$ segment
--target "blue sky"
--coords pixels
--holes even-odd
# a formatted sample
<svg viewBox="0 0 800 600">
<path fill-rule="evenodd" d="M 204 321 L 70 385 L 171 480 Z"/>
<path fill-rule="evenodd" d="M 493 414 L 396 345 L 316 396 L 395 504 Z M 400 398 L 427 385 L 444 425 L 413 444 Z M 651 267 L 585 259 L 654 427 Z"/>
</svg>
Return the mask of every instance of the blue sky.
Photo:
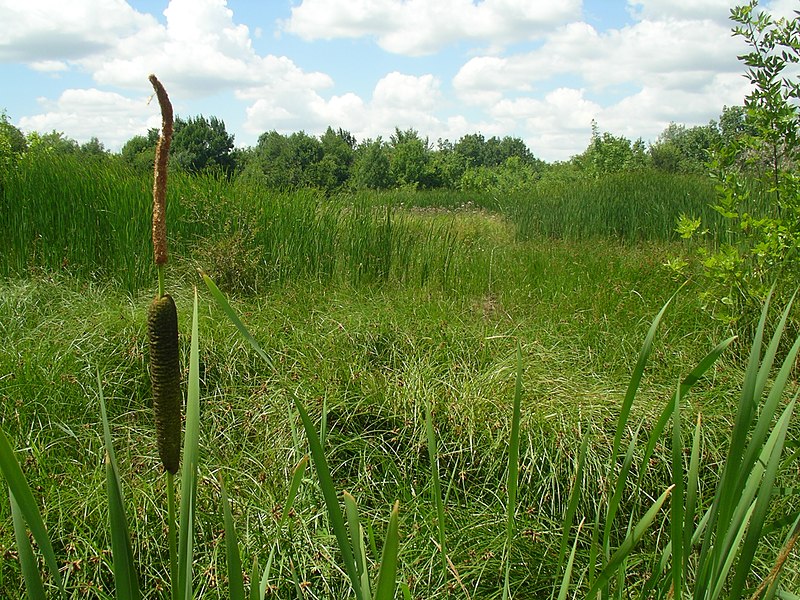
<svg viewBox="0 0 800 600">
<path fill-rule="evenodd" d="M 349 130 L 359 139 L 390 135 L 395 127 L 414 128 L 430 138 L 455 140 L 467 133 L 522 137 L 537 156 L 548 161 L 566 159 L 587 147 L 592 119 L 605 131 L 653 142 L 668 123 L 703 124 L 718 116 L 724 105 L 741 104 L 748 87 L 736 56 L 744 47 L 730 36 L 729 10 L 735 0 L 481 0 L 306 0 L 257 2 L 253 0 L 26 0 L 0 0 L 0 77 L 4 83 L 0 106 L 24 131 L 61 131 L 82 142 L 95 135 L 114 151 L 129 138 L 159 124 L 159 116 L 146 75 L 153 72 L 164 82 L 179 116 L 212 115 L 222 118 L 239 146 L 252 145 L 263 131 L 322 133 L 328 125 Z M 761 4 L 776 15 L 790 15 L 798 0 L 775 0 Z"/>
</svg>

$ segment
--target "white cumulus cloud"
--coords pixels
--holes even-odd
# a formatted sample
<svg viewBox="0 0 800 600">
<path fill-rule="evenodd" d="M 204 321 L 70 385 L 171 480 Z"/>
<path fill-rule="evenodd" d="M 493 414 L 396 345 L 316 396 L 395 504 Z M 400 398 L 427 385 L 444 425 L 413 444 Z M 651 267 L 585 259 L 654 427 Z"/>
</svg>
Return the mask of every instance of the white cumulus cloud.
<svg viewBox="0 0 800 600">
<path fill-rule="evenodd" d="M 454 42 L 488 43 L 498 46 L 539 37 L 557 25 L 579 17 L 581 8 L 580 0 L 566 0 L 555 2 L 544 0 L 483 0 L 476 3 L 471 0 L 438 0 L 434 2 L 426 0 L 304 0 L 292 9 L 291 17 L 284 23 L 285 31 L 295 34 L 306 40 L 367 37 L 375 37 L 380 47 L 389 52 L 414 56 L 432 53 Z"/>
</svg>

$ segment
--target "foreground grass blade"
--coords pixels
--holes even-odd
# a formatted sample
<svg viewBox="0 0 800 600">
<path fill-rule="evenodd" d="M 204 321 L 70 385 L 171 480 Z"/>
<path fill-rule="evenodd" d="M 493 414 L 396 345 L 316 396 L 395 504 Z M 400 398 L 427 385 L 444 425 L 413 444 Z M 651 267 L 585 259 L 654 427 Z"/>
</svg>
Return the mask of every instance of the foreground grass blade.
<svg viewBox="0 0 800 600">
<path fill-rule="evenodd" d="M 54 551 L 35 500 L 20 467 L 10 443 L 3 430 L 0 428 L 0 468 L 15 499 L 26 524 L 43 555 L 46 564 L 53 580 L 62 595 L 65 593 Z"/>
<path fill-rule="evenodd" d="M 567 595 L 572 573 L 575 555 L 580 535 L 580 531 L 583 525 L 584 521 L 582 520 L 578 527 L 573 545 L 567 563 L 564 573 L 559 591 L 558 600 L 566 600 Z"/>
<path fill-rule="evenodd" d="M 112 441 L 100 376 L 98 370 L 97 377 L 101 414 L 104 434 L 106 482 L 109 508 L 109 519 L 111 532 L 112 554 L 115 587 L 118 600 L 135 600 L 141 597 L 137 573 L 133 556 L 117 463 Z"/>
<path fill-rule="evenodd" d="M 699 556 L 695 594 L 701 598 L 706 596 L 711 585 L 718 579 L 724 558 L 718 549 L 720 540 L 727 535 L 732 514 L 741 495 L 736 483 L 740 480 L 740 465 L 745 452 L 746 438 L 751 426 L 753 413 L 757 400 L 755 393 L 760 366 L 761 349 L 772 290 L 763 306 L 752 344 L 737 408 L 731 441 L 712 505 L 709 520 Z"/>
<path fill-rule="evenodd" d="M 398 561 L 399 539 L 399 501 L 396 500 L 391 514 L 382 552 L 381 564 L 379 570 L 375 591 L 374 600 L 393 600 L 395 596 L 396 586 L 396 578 Z"/>
<path fill-rule="evenodd" d="M 281 528 L 285 524 L 290 515 L 295 499 L 306 470 L 309 459 L 309 455 L 305 455 L 298 463 L 293 470 L 293 474 L 284 508 L 281 516 L 280 523 Z"/>
<path fill-rule="evenodd" d="M 197 471 L 199 455 L 199 350 L 198 327 L 198 296 L 195 288 L 193 310 L 189 372 L 181 485 L 181 504 L 179 534 L 179 570 L 178 583 L 179 597 L 188 600 L 193 599 L 192 583 L 193 545 Z"/>
<path fill-rule="evenodd" d="M 684 496 L 685 483 L 684 478 L 681 412 L 681 386 L 678 386 L 674 398 L 672 449 L 672 472 L 674 489 L 671 498 L 670 532 L 673 558 L 672 579 L 672 587 L 676 598 L 682 598 L 684 586 L 684 572 L 683 567 L 685 554 L 689 552 L 689 548 L 685 547 L 684 530 L 685 515 Z"/>
<path fill-rule="evenodd" d="M 797 400 L 793 399 L 786 408 L 777 423 L 765 447 L 765 451 L 759 462 L 766 464 L 760 490 L 755 502 L 755 506 L 744 541 L 731 586 L 731 597 L 735 597 L 743 592 L 746 580 L 750 572 L 755 553 L 767 516 L 769 505 L 777 474 L 790 420 Z"/>
<path fill-rule="evenodd" d="M 312 422 L 300 400 L 295 397 L 294 401 L 306 433 L 320 486 L 326 506 L 330 522 L 337 540 L 345 568 L 358 600 L 364 600 L 358 575 L 343 516 L 334 484 L 317 434 Z"/>
<path fill-rule="evenodd" d="M 230 504 L 224 482 L 220 476 L 221 496 L 223 507 L 226 553 L 226 561 L 229 586 L 229 595 L 231 600 L 246 600 L 241 560 L 238 544 L 238 540 L 231 511 Z"/>
<path fill-rule="evenodd" d="M 427 446 L 431 472 L 432 493 L 437 513 L 437 530 L 439 545 L 442 561 L 442 575 L 443 581 L 447 581 L 448 565 L 445 526 L 445 518 L 444 503 L 442 497 L 438 465 L 438 454 L 436 437 L 433 425 L 432 411 L 431 402 L 426 400 L 425 405 L 425 422 Z"/>
<path fill-rule="evenodd" d="M 13 494 L 9 490 L 9 497 L 16 543 L 25 587 L 29 600 L 45 600 L 46 596 L 37 561 L 27 534 L 27 530 L 23 516 Z"/>
<path fill-rule="evenodd" d="M 274 368 L 272 361 L 264 351 L 240 319 L 223 294 L 216 285 L 211 278 L 202 271 L 199 271 L 213 298 L 222 309 L 231 322 L 235 325 L 241 334 L 249 343 L 262 359 L 268 364 L 270 368 Z"/>
<path fill-rule="evenodd" d="M 363 529 L 360 523 L 360 519 L 355 498 L 345 490 L 343 496 L 348 527 L 349 528 L 351 545 L 355 556 L 356 564 L 362 590 L 362 594 L 365 599 L 371 598 L 370 582 L 366 564 L 366 553 L 363 538 Z"/>
<path fill-rule="evenodd" d="M 516 352 L 516 373 L 515 390 L 512 413 L 510 438 L 508 451 L 507 506 L 507 517 L 505 555 L 506 565 L 503 595 L 503 600 L 507 600 L 510 595 L 511 546 L 514 535 L 515 523 L 517 488 L 518 484 L 521 407 L 522 385 L 522 360 L 521 347 L 518 341 Z"/>
<path fill-rule="evenodd" d="M 570 532 L 573 525 L 575 515 L 581 492 L 581 483 L 587 452 L 589 439 L 589 435 L 584 435 L 580 449 L 574 478 L 573 479 L 573 487 L 569 497 L 567 509 L 563 523 L 563 530 L 557 564 L 557 574 L 562 572 L 563 563 L 567 551 Z M 555 587 L 550 595 L 555 594 Z M 585 521 L 581 520 L 581 527 Z"/>
<path fill-rule="evenodd" d="M 651 353 L 654 339 L 657 329 L 667 309 L 676 296 L 677 291 L 663 306 L 653 321 L 649 329 L 642 346 L 622 404 L 613 443 L 611 456 L 615 458 L 619 451 L 623 433 L 628 422 L 632 405 L 642 378 L 645 367 Z"/>
<path fill-rule="evenodd" d="M 615 552 L 594 581 L 590 590 L 586 597 L 591 598 L 600 591 L 617 572 L 654 520 L 658 512 L 672 491 L 673 486 L 670 486 L 656 501 L 636 525 L 620 546 Z"/>
</svg>

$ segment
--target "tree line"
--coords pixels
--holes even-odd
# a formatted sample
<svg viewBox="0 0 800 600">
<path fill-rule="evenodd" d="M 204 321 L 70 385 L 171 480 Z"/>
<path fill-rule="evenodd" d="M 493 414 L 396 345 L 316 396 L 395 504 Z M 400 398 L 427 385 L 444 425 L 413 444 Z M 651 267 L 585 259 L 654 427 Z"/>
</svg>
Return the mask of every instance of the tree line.
<svg viewBox="0 0 800 600">
<path fill-rule="evenodd" d="M 482 133 L 466 134 L 456 141 L 440 139 L 433 143 L 414 129 L 395 129 L 388 139 L 370 138 L 359 141 L 348 130 L 329 128 L 319 137 L 301 131 L 289 134 L 271 131 L 261 134 L 253 147 L 235 148 L 233 135 L 227 132 L 224 121 L 215 117 L 196 116 L 176 119 L 170 159 L 172 168 L 190 172 L 215 171 L 229 178 L 240 177 L 256 181 L 275 189 L 316 188 L 331 192 L 347 189 L 385 189 L 401 187 L 420 189 L 442 188 L 467 190 L 496 189 L 511 191 L 524 188 L 543 178 L 571 178 L 595 177 L 614 172 L 651 169 L 674 173 L 704 173 L 713 148 L 724 145 L 747 131 L 746 111 L 740 106 L 724 107 L 719 121 L 712 120 L 706 125 L 689 127 L 671 122 L 652 144 L 602 131 L 593 121 L 591 138 L 586 150 L 567 161 L 547 163 L 535 157 L 521 138 L 511 136 L 486 138 Z M 110 153 L 96 137 L 82 144 L 59 132 L 24 134 L 11 123 L 6 113 L 0 114 L 0 168 L 6 168 L 22 153 L 42 151 L 78 155 L 93 159 L 118 160 L 141 172 L 151 173 L 158 134 L 157 128 L 129 139 L 118 153 Z"/>
</svg>

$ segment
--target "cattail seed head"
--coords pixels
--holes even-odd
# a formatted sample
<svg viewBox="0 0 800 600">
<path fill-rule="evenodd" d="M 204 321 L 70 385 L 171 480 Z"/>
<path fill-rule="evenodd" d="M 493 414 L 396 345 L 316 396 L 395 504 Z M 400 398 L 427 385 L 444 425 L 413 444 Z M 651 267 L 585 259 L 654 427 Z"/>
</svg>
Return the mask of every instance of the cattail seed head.
<svg viewBox="0 0 800 600">
<path fill-rule="evenodd" d="M 165 469 L 173 474 L 177 473 L 180 460 L 181 436 L 181 412 L 182 402 L 180 382 L 180 369 L 178 339 L 178 323 L 176 306 L 171 296 L 167 294 L 153 300 L 148 311 L 147 326 L 150 354 L 150 367 L 158 451 Z"/>
</svg>

